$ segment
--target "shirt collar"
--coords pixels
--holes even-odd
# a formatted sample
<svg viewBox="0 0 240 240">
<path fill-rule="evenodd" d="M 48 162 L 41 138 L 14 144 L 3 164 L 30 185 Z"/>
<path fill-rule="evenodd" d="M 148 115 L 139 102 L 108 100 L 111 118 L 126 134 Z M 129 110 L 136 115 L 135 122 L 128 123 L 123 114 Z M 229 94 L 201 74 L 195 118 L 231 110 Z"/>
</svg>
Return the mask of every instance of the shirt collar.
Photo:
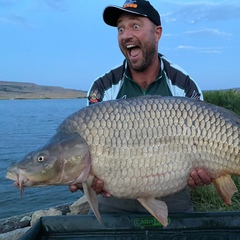
<svg viewBox="0 0 240 240">
<path fill-rule="evenodd" d="M 125 77 L 130 80 L 133 81 L 131 73 L 129 67 L 127 63 L 127 60 L 126 60 L 124 65 L 125 65 L 124 77 Z M 160 55 L 159 53 L 159 57 L 158 55 L 160 62 L 160 68 L 157 76 L 155 80 L 154 81 L 154 82 L 160 79 L 161 79 L 162 75 L 163 65 L 163 63 L 161 59 Z"/>
</svg>

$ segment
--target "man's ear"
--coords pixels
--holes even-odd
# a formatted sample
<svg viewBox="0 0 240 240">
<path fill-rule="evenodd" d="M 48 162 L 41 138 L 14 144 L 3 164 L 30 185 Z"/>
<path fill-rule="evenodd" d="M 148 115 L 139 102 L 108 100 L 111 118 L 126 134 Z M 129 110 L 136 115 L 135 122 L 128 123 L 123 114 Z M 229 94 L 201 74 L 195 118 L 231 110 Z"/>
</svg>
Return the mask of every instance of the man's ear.
<svg viewBox="0 0 240 240">
<path fill-rule="evenodd" d="M 160 39 L 162 35 L 162 27 L 160 26 L 156 26 L 155 29 L 155 35 L 156 41 L 157 43 Z"/>
</svg>

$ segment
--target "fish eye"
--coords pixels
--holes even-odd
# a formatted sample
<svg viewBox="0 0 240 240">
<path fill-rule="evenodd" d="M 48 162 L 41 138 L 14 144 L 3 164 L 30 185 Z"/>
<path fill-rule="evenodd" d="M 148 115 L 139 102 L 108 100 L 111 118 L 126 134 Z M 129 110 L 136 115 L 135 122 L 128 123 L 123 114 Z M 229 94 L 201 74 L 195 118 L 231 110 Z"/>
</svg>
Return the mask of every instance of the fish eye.
<svg viewBox="0 0 240 240">
<path fill-rule="evenodd" d="M 45 157 L 43 156 L 38 156 L 37 160 L 40 162 L 43 162 L 45 159 Z"/>
</svg>

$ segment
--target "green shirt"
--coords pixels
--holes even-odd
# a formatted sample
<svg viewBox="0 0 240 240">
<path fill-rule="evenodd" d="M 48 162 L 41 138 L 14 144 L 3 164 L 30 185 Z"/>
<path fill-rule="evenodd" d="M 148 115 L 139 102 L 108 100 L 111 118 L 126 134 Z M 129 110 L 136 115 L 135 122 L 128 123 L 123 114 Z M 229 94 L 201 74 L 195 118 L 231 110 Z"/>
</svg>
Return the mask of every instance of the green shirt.
<svg viewBox="0 0 240 240">
<path fill-rule="evenodd" d="M 157 95 L 168 96 L 172 96 L 172 94 L 167 84 L 166 79 L 164 72 L 160 70 L 156 79 L 148 86 L 146 90 L 144 90 L 132 79 L 130 71 L 129 72 L 128 67 L 125 71 L 124 78 L 121 88 L 117 96 L 117 99 L 134 97 L 144 95 Z"/>
</svg>

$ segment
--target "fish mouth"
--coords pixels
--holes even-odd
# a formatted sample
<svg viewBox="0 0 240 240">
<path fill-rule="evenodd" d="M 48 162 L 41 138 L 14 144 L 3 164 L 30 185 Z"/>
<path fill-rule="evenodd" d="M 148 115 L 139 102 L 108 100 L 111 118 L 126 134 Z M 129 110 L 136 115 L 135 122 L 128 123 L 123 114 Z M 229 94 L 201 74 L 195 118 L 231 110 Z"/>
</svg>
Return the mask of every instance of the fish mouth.
<svg viewBox="0 0 240 240">
<path fill-rule="evenodd" d="M 7 178 L 12 180 L 15 181 L 13 185 L 16 187 L 18 187 L 20 190 L 21 197 L 23 195 L 24 187 L 29 187 L 33 185 L 33 182 L 21 173 L 21 170 L 17 169 L 19 170 L 13 169 L 12 171 L 8 171 L 6 177 Z"/>
<path fill-rule="evenodd" d="M 17 179 L 14 183 L 14 186 L 19 188 L 20 189 L 20 193 L 21 197 L 23 195 L 24 187 L 24 185 L 25 187 L 27 182 L 28 184 L 28 179 L 23 177 L 22 175 L 17 175 Z"/>
</svg>

